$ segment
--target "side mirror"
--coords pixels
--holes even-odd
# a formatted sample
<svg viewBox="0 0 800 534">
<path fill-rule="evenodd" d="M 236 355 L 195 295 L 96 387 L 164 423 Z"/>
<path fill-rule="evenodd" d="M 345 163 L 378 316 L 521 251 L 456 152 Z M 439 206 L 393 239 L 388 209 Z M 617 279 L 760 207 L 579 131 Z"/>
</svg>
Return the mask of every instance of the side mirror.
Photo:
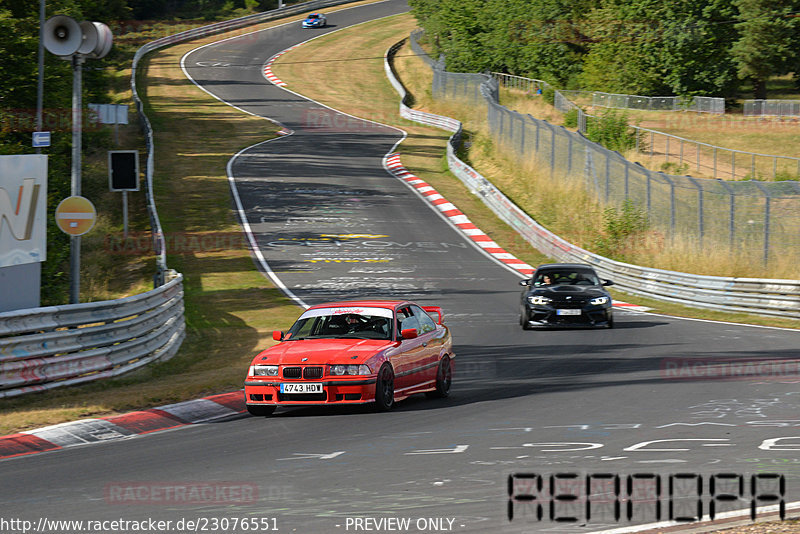
<svg viewBox="0 0 800 534">
<path fill-rule="evenodd" d="M 605 286 L 609 286 L 614 285 L 614 282 L 612 280 L 604 279 L 603 278 L 602 285 Z"/>
<path fill-rule="evenodd" d="M 403 329 L 401 332 L 401 337 L 404 339 L 414 339 L 418 337 L 418 334 L 417 329 L 413 328 L 408 328 L 410 329 Z"/>
<path fill-rule="evenodd" d="M 275 330 L 272 332 L 272 336 L 273 340 L 277 341 L 281 341 L 283 339 L 284 333 L 284 332 L 279 330 Z"/>
<path fill-rule="evenodd" d="M 532 281 L 532 279 L 523 279 L 525 280 L 520 280 L 519 283 L 520 286 L 530 286 Z"/>
</svg>

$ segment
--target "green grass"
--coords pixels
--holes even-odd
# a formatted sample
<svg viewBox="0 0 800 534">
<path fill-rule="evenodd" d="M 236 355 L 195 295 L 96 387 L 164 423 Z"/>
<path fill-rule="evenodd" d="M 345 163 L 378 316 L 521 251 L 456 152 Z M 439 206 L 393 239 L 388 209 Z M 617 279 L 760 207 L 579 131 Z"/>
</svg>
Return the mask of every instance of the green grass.
<svg viewBox="0 0 800 534">
<path fill-rule="evenodd" d="M 0 403 L 0 434 L 87 417 L 105 416 L 242 388 L 245 369 L 255 352 L 271 344 L 271 330 L 285 328 L 300 311 L 257 271 L 248 251 L 239 245 L 223 250 L 169 255 L 168 264 L 184 274 L 187 338 L 178 354 L 170 361 L 156 364 L 113 380 L 5 400 Z M 275 128 L 270 122 L 246 116 L 208 96 L 184 78 L 177 62 L 185 52 L 209 41 L 203 40 L 154 53 L 143 65 L 141 82 L 152 121 L 158 128 L 156 140 L 156 200 L 165 230 L 169 233 L 240 232 L 232 210 L 225 169 L 228 158 L 242 148 L 274 136 Z M 346 30 L 309 43 L 283 56 L 275 70 L 292 88 L 336 108 L 382 122 L 399 125 L 408 131 L 409 137 L 399 148 L 404 165 L 438 189 L 504 248 L 532 265 L 549 261 L 500 220 L 448 170 L 443 156 L 448 134 L 438 129 L 409 125 L 397 115 L 398 97 L 384 77 L 381 57 L 389 45 L 408 35 L 415 22 L 406 14 Z M 430 98 L 430 70 L 404 49 L 397 61 L 402 80 L 422 108 L 456 116 L 465 111 L 456 107 L 441 110 Z M 684 316 L 797 327 L 797 321 L 786 321 L 702 311 L 625 296 L 625 300 L 652 306 L 659 312 Z M 121 291 L 107 290 L 116 297 L 149 283 L 152 272 L 152 254 L 123 258 L 112 268 L 133 270 Z M 472 155 L 488 176 L 505 173 L 501 159 L 490 160 L 493 145 L 482 139 Z M 568 228 L 575 221 L 557 219 L 557 211 L 548 206 L 541 217 Z M 136 225 L 137 230 L 146 229 L 146 218 L 140 210 Z M 480 139 L 478 128 L 468 132 L 472 139 Z M 315 82 L 321 78 L 330 81 L 324 88 Z M 235 130 L 236 137 L 219 134 Z M 111 283 L 113 269 L 104 275 Z"/>
<path fill-rule="evenodd" d="M 585 229 L 602 225 L 602 207 L 584 191 L 572 188 L 568 191 L 558 188 L 548 176 L 538 172 L 534 161 L 520 173 L 518 165 L 503 157 L 487 132 L 483 112 L 475 107 L 432 100 L 431 91 L 431 70 L 405 46 L 398 53 L 395 65 L 403 85 L 414 95 L 415 108 L 458 118 L 464 122 L 471 147 L 464 158 L 538 221 L 560 235 L 568 236 L 575 243 L 589 245 L 596 236 Z M 292 89 L 335 108 L 366 118 L 386 117 L 381 122 L 392 124 L 399 122 L 397 108 L 399 99 L 386 80 L 376 50 L 374 63 L 354 62 L 346 71 L 327 61 L 328 56 L 343 59 L 361 57 L 361 47 L 367 27 L 370 34 L 386 34 L 383 51 L 406 35 L 414 23 L 409 14 L 363 26 L 361 31 L 349 30 L 321 38 L 281 56 L 273 69 Z M 402 126 L 410 135 L 398 149 L 406 168 L 433 186 L 463 211 L 498 243 L 518 257 L 533 265 L 549 260 L 534 249 L 515 232 L 503 223 L 456 178 L 449 173 L 443 158 L 446 134 L 437 129 L 418 126 Z M 658 312 L 670 315 L 799 328 L 798 321 L 767 318 L 703 310 L 643 299 L 620 294 L 621 299 L 653 307 Z M 692 250 L 676 247 L 668 264 L 686 272 L 714 269 L 727 255 L 697 254 Z M 743 271 L 753 269 L 750 261 L 732 267 Z M 345 78 L 358 79 L 361 85 L 352 88 Z M 324 87 L 314 82 L 323 78 L 332 82 Z M 368 98 L 358 98 L 365 86 L 369 88 Z M 653 247 L 664 246 L 656 238 Z M 795 272 L 790 264 L 788 272 Z"/>
</svg>

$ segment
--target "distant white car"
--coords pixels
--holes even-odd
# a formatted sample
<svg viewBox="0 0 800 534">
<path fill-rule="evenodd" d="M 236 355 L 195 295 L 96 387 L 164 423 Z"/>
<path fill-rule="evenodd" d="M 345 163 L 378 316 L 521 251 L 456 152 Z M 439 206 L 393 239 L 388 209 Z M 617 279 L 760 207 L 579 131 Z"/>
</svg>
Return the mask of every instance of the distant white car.
<svg viewBox="0 0 800 534">
<path fill-rule="evenodd" d="M 310 13 L 302 22 L 302 28 L 317 28 L 326 27 L 327 23 L 326 17 L 320 13 Z"/>
</svg>

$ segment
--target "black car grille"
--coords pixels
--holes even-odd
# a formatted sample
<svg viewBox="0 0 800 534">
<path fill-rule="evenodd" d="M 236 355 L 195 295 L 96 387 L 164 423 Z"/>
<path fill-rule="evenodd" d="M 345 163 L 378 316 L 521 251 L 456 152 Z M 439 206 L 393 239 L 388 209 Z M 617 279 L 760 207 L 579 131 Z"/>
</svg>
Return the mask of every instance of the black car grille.
<svg viewBox="0 0 800 534">
<path fill-rule="evenodd" d="M 319 366 L 313 366 L 309 367 L 283 367 L 283 377 L 287 379 L 297 379 L 301 378 L 311 380 L 323 378 L 323 367 Z"/>
<path fill-rule="evenodd" d="M 552 307 L 560 309 L 581 309 L 585 307 L 588 303 L 588 299 L 578 298 L 574 298 L 569 299 L 559 298 L 554 298 L 550 304 Z"/>
<path fill-rule="evenodd" d="M 318 379 L 322 377 L 323 373 L 323 367 L 305 367 L 303 370 L 303 379 Z"/>
<path fill-rule="evenodd" d="M 297 379 L 301 377 L 301 367 L 283 367 L 283 378 Z"/>
<path fill-rule="evenodd" d="M 293 394 L 286 394 L 278 393 L 278 400 L 282 402 L 290 402 L 294 401 L 299 402 L 323 402 L 327 401 L 327 395 L 325 391 L 321 393 Z"/>
</svg>

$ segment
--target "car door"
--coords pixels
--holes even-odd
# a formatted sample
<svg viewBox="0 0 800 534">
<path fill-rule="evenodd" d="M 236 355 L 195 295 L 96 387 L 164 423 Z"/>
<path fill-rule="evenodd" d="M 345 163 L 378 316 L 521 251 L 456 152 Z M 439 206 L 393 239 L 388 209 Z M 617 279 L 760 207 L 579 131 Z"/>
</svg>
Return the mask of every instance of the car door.
<svg viewBox="0 0 800 534">
<path fill-rule="evenodd" d="M 421 340 L 421 354 L 419 360 L 418 359 L 420 372 L 414 376 L 415 383 L 421 383 L 432 380 L 436 378 L 439 355 L 442 349 L 445 339 L 437 328 L 435 321 L 423 310 L 419 306 L 412 305 L 411 308 L 417 320 L 418 326 L 418 339 Z"/>
<path fill-rule="evenodd" d="M 403 339 L 396 355 L 392 357 L 392 362 L 395 372 L 395 389 L 399 391 L 416 385 L 419 380 L 419 373 L 424 365 L 426 350 L 426 339 L 419 337 L 412 339 Z M 405 306 L 397 310 L 397 328 L 398 338 L 402 329 L 413 328 L 419 330 L 419 323 L 410 306 Z"/>
</svg>

